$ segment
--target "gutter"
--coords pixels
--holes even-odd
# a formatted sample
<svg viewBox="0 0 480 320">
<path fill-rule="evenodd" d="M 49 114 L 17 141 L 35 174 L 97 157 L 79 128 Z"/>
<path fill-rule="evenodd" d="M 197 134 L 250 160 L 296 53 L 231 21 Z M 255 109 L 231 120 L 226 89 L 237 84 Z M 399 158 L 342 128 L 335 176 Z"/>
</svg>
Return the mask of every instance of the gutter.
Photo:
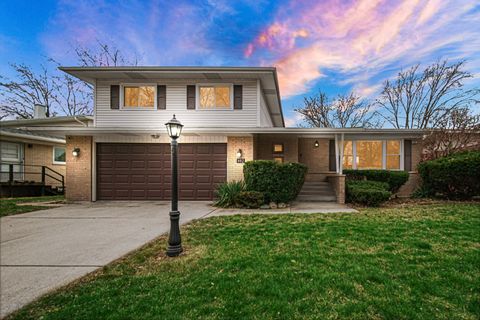
<svg viewBox="0 0 480 320">
<path fill-rule="evenodd" d="M 26 134 L 17 133 L 1 131 L 0 133 L 0 137 L 5 137 L 18 138 L 28 140 L 40 141 L 58 144 L 66 144 L 66 140 L 65 139 L 57 138 L 53 138 L 37 136 Z"/>
</svg>

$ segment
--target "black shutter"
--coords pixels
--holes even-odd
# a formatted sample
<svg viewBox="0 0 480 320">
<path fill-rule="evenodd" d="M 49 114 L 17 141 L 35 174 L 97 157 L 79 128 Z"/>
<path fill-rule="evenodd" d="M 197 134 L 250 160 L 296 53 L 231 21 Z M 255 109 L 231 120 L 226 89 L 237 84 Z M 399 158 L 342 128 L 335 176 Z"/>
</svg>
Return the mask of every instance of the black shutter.
<svg viewBox="0 0 480 320">
<path fill-rule="evenodd" d="M 408 172 L 411 171 L 412 171 L 412 141 L 410 140 L 404 140 L 404 170 Z"/>
<path fill-rule="evenodd" d="M 157 85 L 157 109 L 162 110 L 166 109 L 166 86 L 164 85 Z"/>
<path fill-rule="evenodd" d="M 336 171 L 336 164 L 335 145 L 335 140 L 329 140 L 329 170 L 332 171 Z"/>
<path fill-rule="evenodd" d="M 119 93 L 120 86 L 118 85 L 111 85 L 110 88 L 110 108 L 113 109 L 119 109 L 120 99 L 120 91 Z"/>
<path fill-rule="evenodd" d="M 241 85 L 234 85 L 234 109 L 242 109 L 243 107 L 243 86 Z"/>
<path fill-rule="evenodd" d="M 187 109 L 195 110 L 196 96 L 196 89 L 195 85 L 188 85 L 187 88 Z"/>
</svg>

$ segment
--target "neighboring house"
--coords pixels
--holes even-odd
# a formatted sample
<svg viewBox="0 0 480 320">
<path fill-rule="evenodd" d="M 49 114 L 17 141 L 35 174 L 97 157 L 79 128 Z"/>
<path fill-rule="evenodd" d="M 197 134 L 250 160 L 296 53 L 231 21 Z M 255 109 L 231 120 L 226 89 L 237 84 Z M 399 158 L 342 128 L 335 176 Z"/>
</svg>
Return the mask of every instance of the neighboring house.
<svg viewBox="0 0 480 320">
<path fill-rule="evenodd" d="M 62 178 L 64 181 L 66 174 L 66 144 L 64 135 L 53 135 L 33 130 L 35 126 L 70 126 L 81 125 L 76 121 L 90 121 L 88 117 L 57 117 L 53 118 L 42 118 L 28 119 L 4 121 L 0 122 L 0 150 L 1 172 L 0 181 L 3 185 L 2 189 L 2 193 L 8 196 L 9 192 L 8 188 L 9 182 L 15 182 L 17 189 L 24 185 L 23 190 L 15 193 L 21 192 L 35 193 L 34 189 L 26 188 L 27 185 L 42 183 L 42 166 L 43 168 L 45 185 L 57 188 L 62 188 Z"/>
<path fill-rule="evenodd" d="M 129 200 L 168 199 L 170 195 L 170 142 L 164 125 L 174 114 L 185 126 L 179 142 L 179 191 L 181 200 L 211 200 L 217 183 L 243 179 L 243 162 L 255 159 L 267 159 L 284 162 L 301 162 L 309 167 L 307 181 L 330 182 L 338 202 L 344 202 L 345 178 L 341 173 L 344 168 L 371 168 L 410 171 L 411 179 L 401 191 L 404 196 L 412 191 L 417 179 L 415 169 L 421 155 L 421 130 L 363 129 L 285 128 L 276 68 L 252 67 L 65 67 L 60 70 L 94 85 L 94 111 L 93 122 L 87 126 L 40 126 L 29 129 L 55 135 L 66 136 L 67 199 L 92 201 L 101 200 Z M 73 150 L 79 151 L 74 157 Z"/>
</svg>

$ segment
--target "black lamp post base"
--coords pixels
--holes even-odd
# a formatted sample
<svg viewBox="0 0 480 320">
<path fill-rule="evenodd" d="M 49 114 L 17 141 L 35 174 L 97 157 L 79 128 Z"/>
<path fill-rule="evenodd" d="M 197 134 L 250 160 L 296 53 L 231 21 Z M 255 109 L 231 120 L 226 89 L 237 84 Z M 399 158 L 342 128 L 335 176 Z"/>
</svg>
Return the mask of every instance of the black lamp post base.
<svg viewBox="0 0 480 320">
<path fill-rule="evenodd" d="M 175 245 L 173 246 L 169 245 L 166 252 L 167 256 L 171 257 L 175 257 L 180 255 L 183 251 L 181 244 L 177 245 Z"/>
</svg>

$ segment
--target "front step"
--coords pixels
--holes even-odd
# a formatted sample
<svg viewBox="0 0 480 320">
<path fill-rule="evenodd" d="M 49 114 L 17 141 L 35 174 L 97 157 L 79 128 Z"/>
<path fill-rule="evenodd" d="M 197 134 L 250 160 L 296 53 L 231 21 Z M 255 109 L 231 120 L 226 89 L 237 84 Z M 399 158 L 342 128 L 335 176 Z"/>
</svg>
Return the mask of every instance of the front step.
<svg viewBox="0 0 480 320">
<path fill-rule="evenodd" d="M 336 197 L 331 185 L 325 181 L 306 181 L 303 186 L 296 200 L 298 201 L 319 202 L 336 202 Z"/>
<path fill-rule="evenodd" d="M 336 197 L 333 195 L 320 195 L 316 194 L 318 195 L 301 195 L 297 196 L 296 201 L 315 202 L 336 202 Z"/>
</svg>

